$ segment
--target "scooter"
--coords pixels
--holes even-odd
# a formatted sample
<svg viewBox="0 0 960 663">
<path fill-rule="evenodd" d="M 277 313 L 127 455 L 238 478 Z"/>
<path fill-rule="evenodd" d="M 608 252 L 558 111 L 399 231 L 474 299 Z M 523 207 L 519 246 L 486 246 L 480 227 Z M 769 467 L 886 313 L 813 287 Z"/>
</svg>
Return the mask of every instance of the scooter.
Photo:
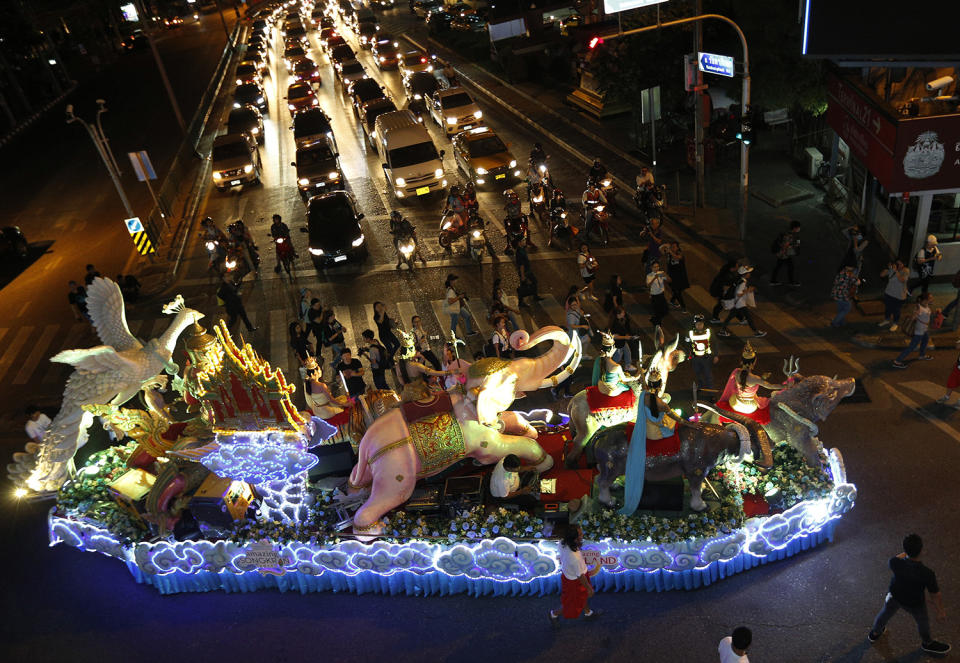
<svg viewBox="0 0 960 663">
<path fill-rule="evenodd" d="M 453 243 L 467 232 L 468 224 L 463 222 L 456 213 L 449 209 L 444 211 L 443 215 L 440 222 L 440 231 L 438 237 L 438 241 L 441 247 L 449 251 Z"/>
<path fill-rule="evenodd" d="M 475 210 L 471 210 L 468 223 L 468 237 L 467 242 L 471 258 L 481 263 L 486 251 L 486 246 L 485 225 L 482 219 Z"/>
<path fill-rule="evenodd" d="M 643 187 L 637 187 L 634 194 L 634 201 L 641 213 L 645 223 L 649 223 L 652 218 L 657 217 L 663 222 L 663 209 L 665 197 L 664 193 L 665 189 L 665 185 L 656 185 L 652 192 L 647 192 Z"/>
<path fill-rule="evenodd" d="M 600 180 L 598 184 L 607 202 L 606 206 L 606 210 L 609 215 L 616 215 L 618 207 L 616 199 L 618 188 L 613 182 L 611 177 L 607 176 Z"/>
<path fill-rule="evenodd" d="M 531 216 L 535 215 L 539 219 L 541 224 L 547 227 L 547 188 L 544 184 L 544 180 L 538 180 L 533 183 L 530 188 L 530 212 Z"/>
<path fill-rule="evenodd" d="M 572 243 L 573 229 L 567 221 L 567 212 L 561 207 L 553 207 L 550 212 L 550 225 L 549 232 L 548 247 L 554 246 L 554 239 L 561 243 L 565 243 L 565 250 L 572 250 Z"/>
<path fill-rule="evenodd" d="M 230 274 L 233 282 L 235 286 L 240 284 L 246 275 L 252 271 L 248 260 L 244 253 L 244 247 L 242 243 L 234 241 L 228 246 L 225 258 L 223 264 L 223 274 Z"/>
<path fill-rule="evenodd" d="M 602 243 L 605 247 L 609 239 L 609 214 L 606 210 L 606 206 L 598 203 L 589 202 L 581 209 L 581 214 L 584 231 L 584 241 L 589 241 L 589 235 L 587 231 L 587 206 L 592 207 L 593 211 L 593 223 L 599 231 Z"/>
<path fill-rule="evenodd" d="M 412 270 L 414 266 L 414 258 L 416 255 L 416 242 L 413 236 L 407 236 L 398 238 L 396 248 L 399 253 L 401 264 L 406 263 L 408 270 Z M 399 269 L 399 263 L 397 268 Z"/>
<path fill-rule="evenodd" d="M 292 279 L 294 263 L 296 256 L 290 237 L 280 237 L 272 238 L 274 242 L 276 254 L 277 264 L 274 271 L 279 274 L 282 267 Z"/>
</svg>

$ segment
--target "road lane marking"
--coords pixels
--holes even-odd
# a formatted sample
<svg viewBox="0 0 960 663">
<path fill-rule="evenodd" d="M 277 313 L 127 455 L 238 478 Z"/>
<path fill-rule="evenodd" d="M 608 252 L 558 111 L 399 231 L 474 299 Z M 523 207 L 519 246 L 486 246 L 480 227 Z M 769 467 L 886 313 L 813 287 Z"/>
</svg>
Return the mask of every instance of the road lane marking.
<svg viewBox="0 0 960 663">
<path fill-rule="evenodd" d="M 22 326 L 7 347 L 4 353 L 0 359 L 0 381 L 2 381 L 18 356 L 22 348 L 34 333 L 34 326 Z"/>
<path fill-rule="evenodd" d="M 953 428 L 946 422 L 930 413 L 924 408 L 909 397 L 899 391 L 893 386 L 884 381 L 880 381 L 890 394 L 897 400 L 921 416 L 955 441 L 960 443 L 960 432 Z M 907 383 L 903 386 L 906 386 L 917 383 Z"/>
</svg>

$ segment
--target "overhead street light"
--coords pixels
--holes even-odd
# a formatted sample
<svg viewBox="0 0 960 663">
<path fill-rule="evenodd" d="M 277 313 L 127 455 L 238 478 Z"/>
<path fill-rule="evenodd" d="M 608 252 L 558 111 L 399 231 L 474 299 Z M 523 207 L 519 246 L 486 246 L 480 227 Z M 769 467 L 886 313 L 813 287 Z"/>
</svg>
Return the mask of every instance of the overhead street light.
<svg viewBox="0 0 960 663">
<path fill-rule="evenodd" d="M 128 199 L 122 187 L 119 177 L 119 169 L 109 148 L 108 142 L 103 132 L 100 117 L 106 111 L 105 100 L 97 99 L 98 108 L 95 126 L 74 114 L 74 107 L 71 103 L 66 106 L 67 124 L 79 122 L 87 131 L 91 138 L 108 171 L 126 211 L 128 218 L 136 216 Z"/>
</svg>

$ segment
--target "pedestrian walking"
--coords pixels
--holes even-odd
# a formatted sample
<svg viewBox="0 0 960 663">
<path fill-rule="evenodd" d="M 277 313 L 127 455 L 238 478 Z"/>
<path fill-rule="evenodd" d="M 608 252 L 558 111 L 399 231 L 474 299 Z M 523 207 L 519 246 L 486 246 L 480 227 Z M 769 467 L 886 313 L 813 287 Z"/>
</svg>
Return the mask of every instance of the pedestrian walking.
<svg viewBox="0 0 960 663">
<path fill-rule="evenodd" d="M 830 323 L 830 327 L 840 327 L 846 323 L 845 319 L 852 308 L 859 284 L 859 279 L 855 274 L 855 269 L 853 265 L 845 265 L 843 269 L 837 274 L 834 280 L 831 292 L 831 297 L 836 303 L 836 315 Z"/>
<path fill-rule="evenodd" d="M 893 574 L 883 607 L 876 617 L 867 638 L 870 643 L 874 643 L 885 633 L 886 625 L 896 612 L 902 608 L 914 618 L 921 638 L 921 647 L 925 652 L 942 655 L 951 651 L 951 645 L 933 639 L 930 630 L 926 601 L 927 594 L 935 607 L 937 619 L 943 622 L 946 618 L 941 593 L 934 572 L 919 560 L 923 547 L 922 538 L 916 534 L 910 534 L 903 539 L 902 546 L 904 551 L 889 559 L 889 567 Z"/>
<path fill-rule="evenodd" d="M 559 547 L 561 575 L 561 610 L 550 610 L 549 615 L 552 626 L 559 627 L 561 614 L 565 619 L 577 619 L 581 614 L 589 620 L 603 613 L 590 609 L 588 601 L 595 593 L 589 579 L 601 571 L 600 563 L 588 570 L 581 551 L 583 539 L 582 531 L 579 525 L 573 525 L 565 534 Z"/>
<path fill-rule="evenodd" d="M 929 284 L 933 276 L 936 263 L 942 260 L 943 256 L 938 247 L 938 241 L 936 236 L 931 234 L 927 236 L 925 246 L 921 248 L 915 257 L 914 262 L 914 266 L 918 274 L 918 282 L 911 287 L 911 292 L 919 285 L 923 294 L 927 293 L 929 288 Z"/>
<path fill-rule="evenodd" d="M 443 306 L 443 310 L 450 318 L 450 331 L 453 338 L 457 338 L 457 326 L 459 321 L 463 320 L 464 325 L 467 335 L 473 335 L 477 333 L 473 328 L 471 323 L 472 319 L 472 315 L 466 305 L 468 297 L 457 290 L 455 283 L 458 279 L 458 276 L 454 274 L 449 274 L 446 279 L 444 286 L 445 290 L 445 296 Z"/>
<path fill-rule="evenodd" d="M 371 372 L 373 376 L 374 384 L 377 389 L 385 390 L 389 389 L 385 377 L 386 372 L 391 366 L 388 357 L 387 350 L 382 343 L 376 340 L 373 330 L 367 329 L 361 333 L 365 347 L 358 350 L 358 354 L 365 355 L 370 365 Z"/>
<path fill-rule="evenodd" d="M 440 362 L 432 350 L 430 344 L 429 336 L 423 327 L 421 319 L 419 315 L 414 315 L 411 320 L 411 333 L 414 338 L 415 346 L 420 356 L 429 363 L 434 370 L 440 370 Z"/>
<path fill-rule="evenodd" d="M 909 269 L 900 259 L 889 264 L 880 274 L 881 277 L 886 277 L 887 281 L 884 290 L 884 319 L 877 325 L 881 327 L 889 326 L 891 331 L 897 331 L 903 305 L 908 296 Z"/>
<path fill-rule="evenodd" d="M 224 276 L 217 292 L 217 296 L 222 302 L 228 317 L 228 328 L 234 327 L 238 319 L 242 319 L 248 331 L 255 332 L 257 328 L 253 326 L 248 317 L 241 297 L 229 274 Z"/>
<path fill-rule="evenodd" d="M 945 317 L 949 315 L 952 310 L 960 304 L 960 270 L 958 270 L 953 277 L 951 284 L 957 291 L 955 296 L 947 306 L 942 310 Z"/>
<path fill-rule="evenodd" d="M 857 224 L 844 230 L 844 234 L 848 237 L 849 241 L 847 250 L 840 265 L 840 270 L 847 266 L 853 266 L 856 275 L 859 276 L 862 269 L 863 259 L 863 255 L 869 243 L 864 235 L 863 228 Z"/>
<path fill-rule="evenodd" d="M 586 360 L 591 360 L 594 358 L 587 353 L 592 332 L 589 322 L 588 316 L 583 312 L 579 297 L 575 295 L 568 297 L 566 315 L 566 326 L 571 338 L 576 334 L 580 337 L 581 345 L 583 349 L 582 357 Z"/>
<path fill-rule="evenodd" d="M 345 338 L 343 325 L 336 318 L 336 314 L 331 308 L 322 313 L 320 329 L 320 342 L 322 346 L 331 348 L 332 354 L 331 365 L 335 367 L 339 363 L 344 350 Z"/>
<path fill-rule="evenodd" d="M 929 360 L 933 358 L 925 353 L 929 340 L 928 328 L 930 323 L 932 295 L 925 293 L 919 296 L 916 307 L 909 320 L 911 340 L 907 347 L 901 352 L 893 362 L 893 366 L 901 369 L 906 368 L 905 359 L 912 351 L 919 348 L 918 360 Z"/>
<path fill-rule="evenodd" d="M 728 297 L 729 290 L 724 295 L 723 306 L 728 312 L 717 335 L 727 337 L 732 336 L 727 325 L 735 316 L 740 322 L 748 324 L 756 337 L 765 337 L 767 332 L 757 329 L 749 309 L 755 306 L 755 287 L 749 284 L 749 278 L 754 268 L 747 265 L 743 265 L 736 269 L 740 279 L 732 288 L 732 299 Z"/>
<path fill-rule="evenodd" d="M 644 262 L 649 272 L 649 267 L 653 261 L 659 261 L 661 258 L 661 247 L 664 241 L 662 235 L 662 222 L 659 217 L 654 216 L 650 221 L 646 231 L 648 241 L 646 250 L 644 254 Z"/>
<path fill-rule="evenodd" d="M 946 390 L 944 395 L 937 399 L 937 403 L 947 404 L 954 390 L 960 387 L 960 353 L 958 355 L 946 383 Z M 960 408 L 960 398 L 953 406 Z M 956 347 L 960 347 L 960 338 L 956 343 Z"/>
<path fill-rule="evenodd" d="M 124 276 L 118 275 L 117 283 L 120 285 L 122 294 L 125 302 L 134 303 L 138 300 L 142 285 L 136 277 L 132 274 L 128 274 Z"/>
<path fill-rule="evenodd" d="M 90 321 L 86 300 L 87 295 L 84 287 L 79 285 L 76 281 L 69 281 L 68 286 L 68 301 L 76 321 L 84 319 Z"/>
<path fill-rule="evenodd" d="M 695 314 L 693 328 L 688 330 L 687 339 L 691 347 L 692 362 L 695 378 L 695 382 L 698 388 L 713 389 L 714 385 L 713 381 L 712 366 L 718 363 L 719 358 L 713 349 L 711 339 L 711 330 L 706 327 L 704 316 L 700 314 Z"/>
<path fill-rule="evenodd" d="M 738 272 L 738 260 L 729 260 L 718 272 L 713 279 L 709 287 L 709 294 L 716 298 L 716 303 L 712 311 L 710 322 L 712 324 L 721 324 L 720 314 L 724 309 L 724 298 L 731 286 L 735 286 L 739 279 Z M 730 291 L 731 297 L 734 291 Z"/>
<path fill-rule="evenodd" d="M 305 324 L 310 322 L 307 318 L 308 312 L 314 299 L 312 291 L 309 289 L 304 287 L 299 290 L 298 314 L 300 318 Z"/>
<path fill-rule="evenodd" d="M 93 282 L 94 279 L 101 276 L 100 272 L 96 270 L 95 266 L 92 264 L 87 264 L 85 268 L 85 272 L 84 279 L 86 286 L 90 286 Z"/>
<path fill-rule="evenodd" d="M 381 342 L 386 349 L 387 357 L 392 358 L 401 345 L 393 331 L 394 325 L 394 320 L 387 315 L 385 304 L 380 301 L 374 302 L 374 320 L 378 330 L 378 336 Z"/>
<path fill-rule="evenodd" d="M 798 221 L 791 221 L 789 230 L 781 233 L 776 238 L 772 247 L 776 260 L 771 276 L 770 285 L 775 287 L 783 284 L 778 278 L 784 266 L 786 268 L 788 284 L 793 287 L 797 287 L 801 284 L 795 278 L 794 256 L 799 255 L 800 241 L 799 236 L 801 225 Z"/>
<path fill-rule="evenodd" d="M 690 287 L 685 261 L 679 242 L 671 240 L 666 249 L 666 264 L 671 294 L 670 305 L 675 308 L 679 308 L 683 313 L 687 313 L 683 292 Z"/>
<path fill-rule="evenodd" d="M 718 646 L 718 651 L 720 663 L 750 663 L 747 655 L 747 651 L 752 642 L 752 631 L 743 625 L 734 629 L 731 635 L 722 638 Z"/>
<path fill-rule="evenodd" d="M 587 292 L 587 296 L 594 301 L 599 301 L 594 292 L 594 284 L 599 266 L 597 261 L 590 251 L 588 244 L 581 242 L 577 262 L 584 285 L 583 289 Z"/>
<path fill-rule="evenodd" d="M 509 332 L 506 327 L 508 318 L 503 314 L 498 314 L 493 318 L 491 322 L 493 329 L 490 340 L 486 347 L 485 355 L 489 357 L 493 356 L 501 358 L 512 358 L 514 354 L 513 350 L 510 345 L 509 336 Z"/>
<path fill-rule="evenodd" d="M 288 329 L 290 340 L 290 345 L 298 359 L 301 362 L 305 361 L 307 357 L 314 355 L 314 347 L 309 341 L 309 331 L 306 327 L 299 319 L 290 323 Z"/>
<path fill-rule="evenodd" d="M 521 327 L 517 317 L 520 312 L 516 308 L 511 307 L 507 301 L 505 292 L 501 284 L 502 282 L 501 278 L 496 278 L 493 283 L 492 290 L 492 297 L 491 314 L 495 314 L 495 310 L 507 316 L 513 331 L 519 330 Z"/>
<path fill-rule="evenodd" d="M 619 307 L 623 307 L 623 296 L 622 279 L 619 274 L 613 274 L 610 279 L 609 286 L 605 298 L 603 307 L 605 312 L 611 315 L 615 308 Z"/>
<path fill-rule="evenodd" d="M 351 348 L 343 348 L 340 357 L 340 361 L 334 365 L 334 371 L 340 375 L 342 382 L 346 387 L 349 396 L 352 398 L 363 395 L 366 391 L 367 387 L 363 377 L 365 370 L 358 359 L 353 358 Z"/>
<path fill-rule="evenodd" d="M 636 341 L 639 337 L 639 331 L 634 325 L 626 310 L 621 306 L 616 306 L 611 312 L 607 327 L 614 340 L 615 349 L 612 360 L 622 366 L 625 372 L 631 372 L 636 370 L 633 361 L 631 343 Z"/>
<path fill-rule="evenodd" d="M 42 442 L 44 436 L 52 421 L 52 420 L 35 405 L 28 405 L 25 409 L 27 420 L 25 426 L 25 432 L 31 440 L 37 443 Z"/>
<path fill-rule="evenodd" d="M 667 282 L 670 280 L 666 273 L 660 269 L 660 262 L 655 260 L 650 265 L 650 270 L 646 276 L 646 283 L 650 296 L 650 303 L 651 313 L 650 322 L 655 328 L 660 326 L 668 311 L 668 304 L 664 293 Z"/>
</svg>

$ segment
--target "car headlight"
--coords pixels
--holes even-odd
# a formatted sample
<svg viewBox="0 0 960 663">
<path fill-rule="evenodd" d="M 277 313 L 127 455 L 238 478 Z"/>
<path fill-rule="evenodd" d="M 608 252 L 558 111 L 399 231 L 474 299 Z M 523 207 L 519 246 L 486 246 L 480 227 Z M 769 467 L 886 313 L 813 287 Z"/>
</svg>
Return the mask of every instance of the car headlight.
<svg viewBox="0 0 960 663">
<path fill-rule="evenodd" d="M 482 111 L 478 110 L 473 113 L 474 118 L 479 119 L 482 117 Z"/>
<path fill-rule="evenodd" d="M 386 58 L 384 56 L 380 56 L 378 61 L 382 63 L 386 61 Z"/>
<path fill-rule="evenodd" d="M 400 177 L 397 177 L 395 181 L 397 186 L 400 187 L 404 187 L 406 183 L 404 178 Z"/>
<path fill-rule="evenodd" d="M 433 72 L 433 67 L 432 65 L 428 65 L 426 69 L 427 72 Z"/>
<path fill-rule="evenodd" d="M 293 104 L 288 104 L 288 106 L 290 110 L 293 110 L 297 107 Z"/>
<path fill-rule="evenodd" d="M 363 244 L 365 240 L 365 236 L 361 232 L 361 235 L 351 243 L 354 248 L 359 247 Z"/>
<path fill-rule="evenodd" d="M 520 177 L 521 175 L 521 173 L 519 169 L 513 172 L 514 177 Z"/>
<path fill-rule="evenodd" d="M 515 168 L 517 164 L 516 160 L 511 160 L 509 163 L 509 167 L 511 168 Z"/>
<path fill-rule="evenodd" d="M 601 181 L 601 186 L 605 188 L 610 186 L 611 182 L 611 180 L 609 179 L 605 179 Z"/>
<path fill-rule="evenodd" d="M 257 103 L 260 104 L 264 103 L 264 96 L 263 98 L 262 96 L 257 98 Z"/>
<path fill-rule="evenodd" d="M 393 42 L 393 45 L 395 48 L 399 46 L 398 42 L 394 41 L 396 42 Z"/>
<path fill-rule="evenodd" d="M 448 117 L 447 116 L 446 121 L 448 125 L 456 125 L 457 123 L 457 118 L 455 117 Z"/>
<path fill-rule="evenodd" d="M 222 173 L 215 171 L 213 173 L 213 179 L 218 180 L 222 179 Z"/>
<path fill-rule="evenodd" d="M 443 176 L 443 168 L 439 168 L 434 171 L 434 173 L 435 177 L 439 178 Z"/>
<path fill-rule="evenodd" d="M 478 239 L 482 238 L 481 237 L 481 232 L 478 230 L 474 230 L 472 233 L 473 238 Z"/>
<path fill-rule="evenodd" d="M 480 175 L 488 174 L 487 173 L 488 171 L 484 168 L 483 167 L 479 167 L 477 168 L 476 169 L 476 173 Z"/>
<path fill-rule="evenodd" d="M 418 94 L 415 94 L 414 97 L 415 100 L 420 100 L 422 99 L 422 95 Z"/>
<path fill-rule="evenodd" d="M 255 135 L 259 134 L 259 128 L 257 127 L 255 127 L 251 129 L 251 134 Z"/>
<path fill-rule="evenodd" d="M 314 97 L 312 100 L 312 105 L 316 106 L 317 104 L 318 106 L 318 99 Z"/>
<path fill-rule="evenodd" d="M 241 106 L 242 105 L 238 102 L 234 102 L 233 107 L 236 108 L 240 108 Z"/>
<path fill-rule="evenodd" d="M 243 168 L 244 173 L 247 174 L 251 173 L 255 167 L 251 164 L 246 164 Z"/>
<path fill-rule="evenodd" d="M 242 83 L 242 79 L 238 79 L 240 78 L 236 79 L 236 83 L 237 85 L 241 85 Z"/>
<path fill-rule="evenodd" d="M 339 178 L 339 172 L 335 171 L 333 171 L 328 174 L 328 179 L 331 180 L 335 180 Z"/>
<path fill-rule="evenodd" d="M 301 186 L 307 186 L 309 183 L 309 179 L 304 177 L 299 179 L 298 182 Z"/>
<path fill-rule="evenodd" d="M 311 247 L 308 248 L 309 253 L 315 256 L 322 256 L 324 252 L 323 251 L 322 249 L 318 249 Z"/>
<path fill-rule="evenodd" d="M 412 253 L 415 247 L 412 242 L 410 242 L 399 245 L 399 250 L 404 256 L 409 257 Z"/>
</svg>

